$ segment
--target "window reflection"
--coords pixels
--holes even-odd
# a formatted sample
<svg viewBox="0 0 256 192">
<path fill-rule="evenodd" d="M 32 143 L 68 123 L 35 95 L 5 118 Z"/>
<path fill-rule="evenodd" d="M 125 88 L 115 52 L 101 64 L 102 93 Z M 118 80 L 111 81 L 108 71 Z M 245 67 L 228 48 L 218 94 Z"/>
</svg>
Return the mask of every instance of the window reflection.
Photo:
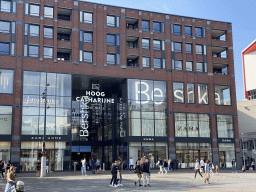
<svg viewBox="0 0 256 192">
<path fill-rule="evenodd" d="M 13 84 L 14 72 L 15 71 L 11 70 L 0 69 L 0 93 L 7 94 L 12 94 L 13 92 Z"/>
</svg>

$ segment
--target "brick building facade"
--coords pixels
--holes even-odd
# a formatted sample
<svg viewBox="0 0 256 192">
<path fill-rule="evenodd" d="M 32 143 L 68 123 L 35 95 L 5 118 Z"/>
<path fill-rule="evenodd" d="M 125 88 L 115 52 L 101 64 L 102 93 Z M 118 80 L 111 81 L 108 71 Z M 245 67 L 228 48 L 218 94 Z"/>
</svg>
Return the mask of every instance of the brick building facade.
<svg viewBox="0 0 256 192">
<path fill-rule="evenodd" d="M 180 169 L 192 167 L 195 159 L 200 158 L 209 159 L 223 168 L 231 167 L 231 160 L 236 158 L 238 164 L 240 155 L 233 54 L 232 31 L 231 23 L 133 9 L 78 1 L 47 0 L 13 1 L 1 0 L 0 25 L 0 68 L 1 72 L 0 99 L 0 113 L 3 124 L 0 128 L 0 159 L 9 160 L 19 167 L 21 171 L 32 171 L 35 162 L 41 155 L 41 148 L 44 130 L 44 101 L 42 93 L 47 84 L 47 112 L 45 136 L 47 155 L 52 170 L 72 170 L 72 161 L 80 161 L 82 157 L 99 159 L 109 167 L 111 162 L 120 156 L 127 163 L 130 157 L 136 160 L 144 155 L 148 156 L 153 169 L 159 157 L 178 159 Z"/>
</svg>

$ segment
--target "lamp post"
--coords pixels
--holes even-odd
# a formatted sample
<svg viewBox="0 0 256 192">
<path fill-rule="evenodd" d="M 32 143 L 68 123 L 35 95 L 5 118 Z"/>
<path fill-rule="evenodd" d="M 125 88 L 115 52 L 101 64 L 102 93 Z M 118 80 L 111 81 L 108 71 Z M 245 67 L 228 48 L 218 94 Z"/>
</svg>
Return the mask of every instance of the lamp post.
<svg viewBox="0 0 256 192">
<path fill-rule="evenodd" d="M 46 67 L 46 83 L 44 91 L 42 94 L 43 95 L 42 98 L 44 101 L 44 106 L 45 104 L 44 108 L 45 112 L 44 110 L 44 129 L 43 138 L 42 149 L 41 166 L 41 172 L 40 177 L 46 177 L 46 157 L 45 153 L 46 155 L 45 148 L 45 140 L 46 124 L 46 117 L 47 101 L 47 86 L 49 86 L 49 84 L 47 82 L 47 65 Z"/>
<path fill-rule="evenodd" d="M 245 148 L 244 150 L 244 144 L 243 133 L 240 134 L 242 134 L 242 138 L 243 148 L 243 164 L 245 167 L 245 157 L 244 152 Z"/>
</svg>

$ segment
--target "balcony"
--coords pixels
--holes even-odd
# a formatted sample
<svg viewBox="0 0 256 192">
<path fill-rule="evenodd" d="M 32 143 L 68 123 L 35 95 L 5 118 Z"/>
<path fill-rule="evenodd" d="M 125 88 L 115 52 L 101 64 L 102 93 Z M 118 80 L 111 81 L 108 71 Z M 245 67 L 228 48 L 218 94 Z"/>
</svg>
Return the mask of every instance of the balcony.
<svg viewBox="0 0 256 192">
<path fill-rule="evenodd" d="M 216 29 L 212 29 L 211 32 L 211 38 L 214 40 L 226 41 L 226 31 Z"/>
<path fill-rule="evenodd" d="M 71 61 L 71 49 L 58 48 L 57 51 L 57 60 L 60 61 Z"/>
<path fill-rule="evenodd" d="M 126 18 L 126 27 L 127 29 L 138 30 L 138 19 L 134 18 Z"/>
<path fill-rule="evenodd" d="M 71 19 L 72 10 L 70 9 L 58 8 L 57 19 L 61 20 L 70 21 Z"/>
<path fill-rule="evenodd" d="M 58 28 L 57 31 L 57 40 L 66 41 L 70 41 L 71 39 L 71 34 L 72 30 L 71 29 L 63 28 Z"/>
<path fill-rule="evenodd" d="M 136 49 L 138 49 L 138 39 L 140 38 L 136 37 L 127 37 L 126 44 L 127 48 Z"/>
<path fill-rule="evenodd" d="M 137 55 L 128 55 L 127 58 L 127 66 L 134 67 L 138 67 L 139 60 L 139 56 Z"/>
<path fill-rule="evenodd" d="M 213 72 L 214 74 L 218 74 L 227 75 L 228 73 L 228 64 L 217 63 L 213 63 Z"/>
</svg>

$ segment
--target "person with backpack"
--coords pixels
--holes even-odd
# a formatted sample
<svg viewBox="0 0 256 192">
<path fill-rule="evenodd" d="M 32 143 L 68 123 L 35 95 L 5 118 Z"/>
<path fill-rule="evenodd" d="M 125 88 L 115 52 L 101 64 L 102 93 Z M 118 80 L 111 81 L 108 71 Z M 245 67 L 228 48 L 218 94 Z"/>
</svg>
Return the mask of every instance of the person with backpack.
<svg viewBox="0 0 256 192">
<path fill-rule="evenodd" d="M 161 157 L 160 157 L 158 161 L 157 165 L 159 165 L 160 171 L 159 170 L 158 174 L 163 174 L 163 168 L 162 170 L 163 166 L 163 161 Z"/>
<path fill-rule="evenodd" d="M 136 167 L 135 168 L 135 173 L 137 174 L 138 178 L 138 179 L 135 183 L 135 187 L 139 181 L 139 186 L 143 186 L 141 184 L 142 173 L 141 166 L 142 163 L 144 163 L 138 160 L 137 163 Z"/>
</svg>

